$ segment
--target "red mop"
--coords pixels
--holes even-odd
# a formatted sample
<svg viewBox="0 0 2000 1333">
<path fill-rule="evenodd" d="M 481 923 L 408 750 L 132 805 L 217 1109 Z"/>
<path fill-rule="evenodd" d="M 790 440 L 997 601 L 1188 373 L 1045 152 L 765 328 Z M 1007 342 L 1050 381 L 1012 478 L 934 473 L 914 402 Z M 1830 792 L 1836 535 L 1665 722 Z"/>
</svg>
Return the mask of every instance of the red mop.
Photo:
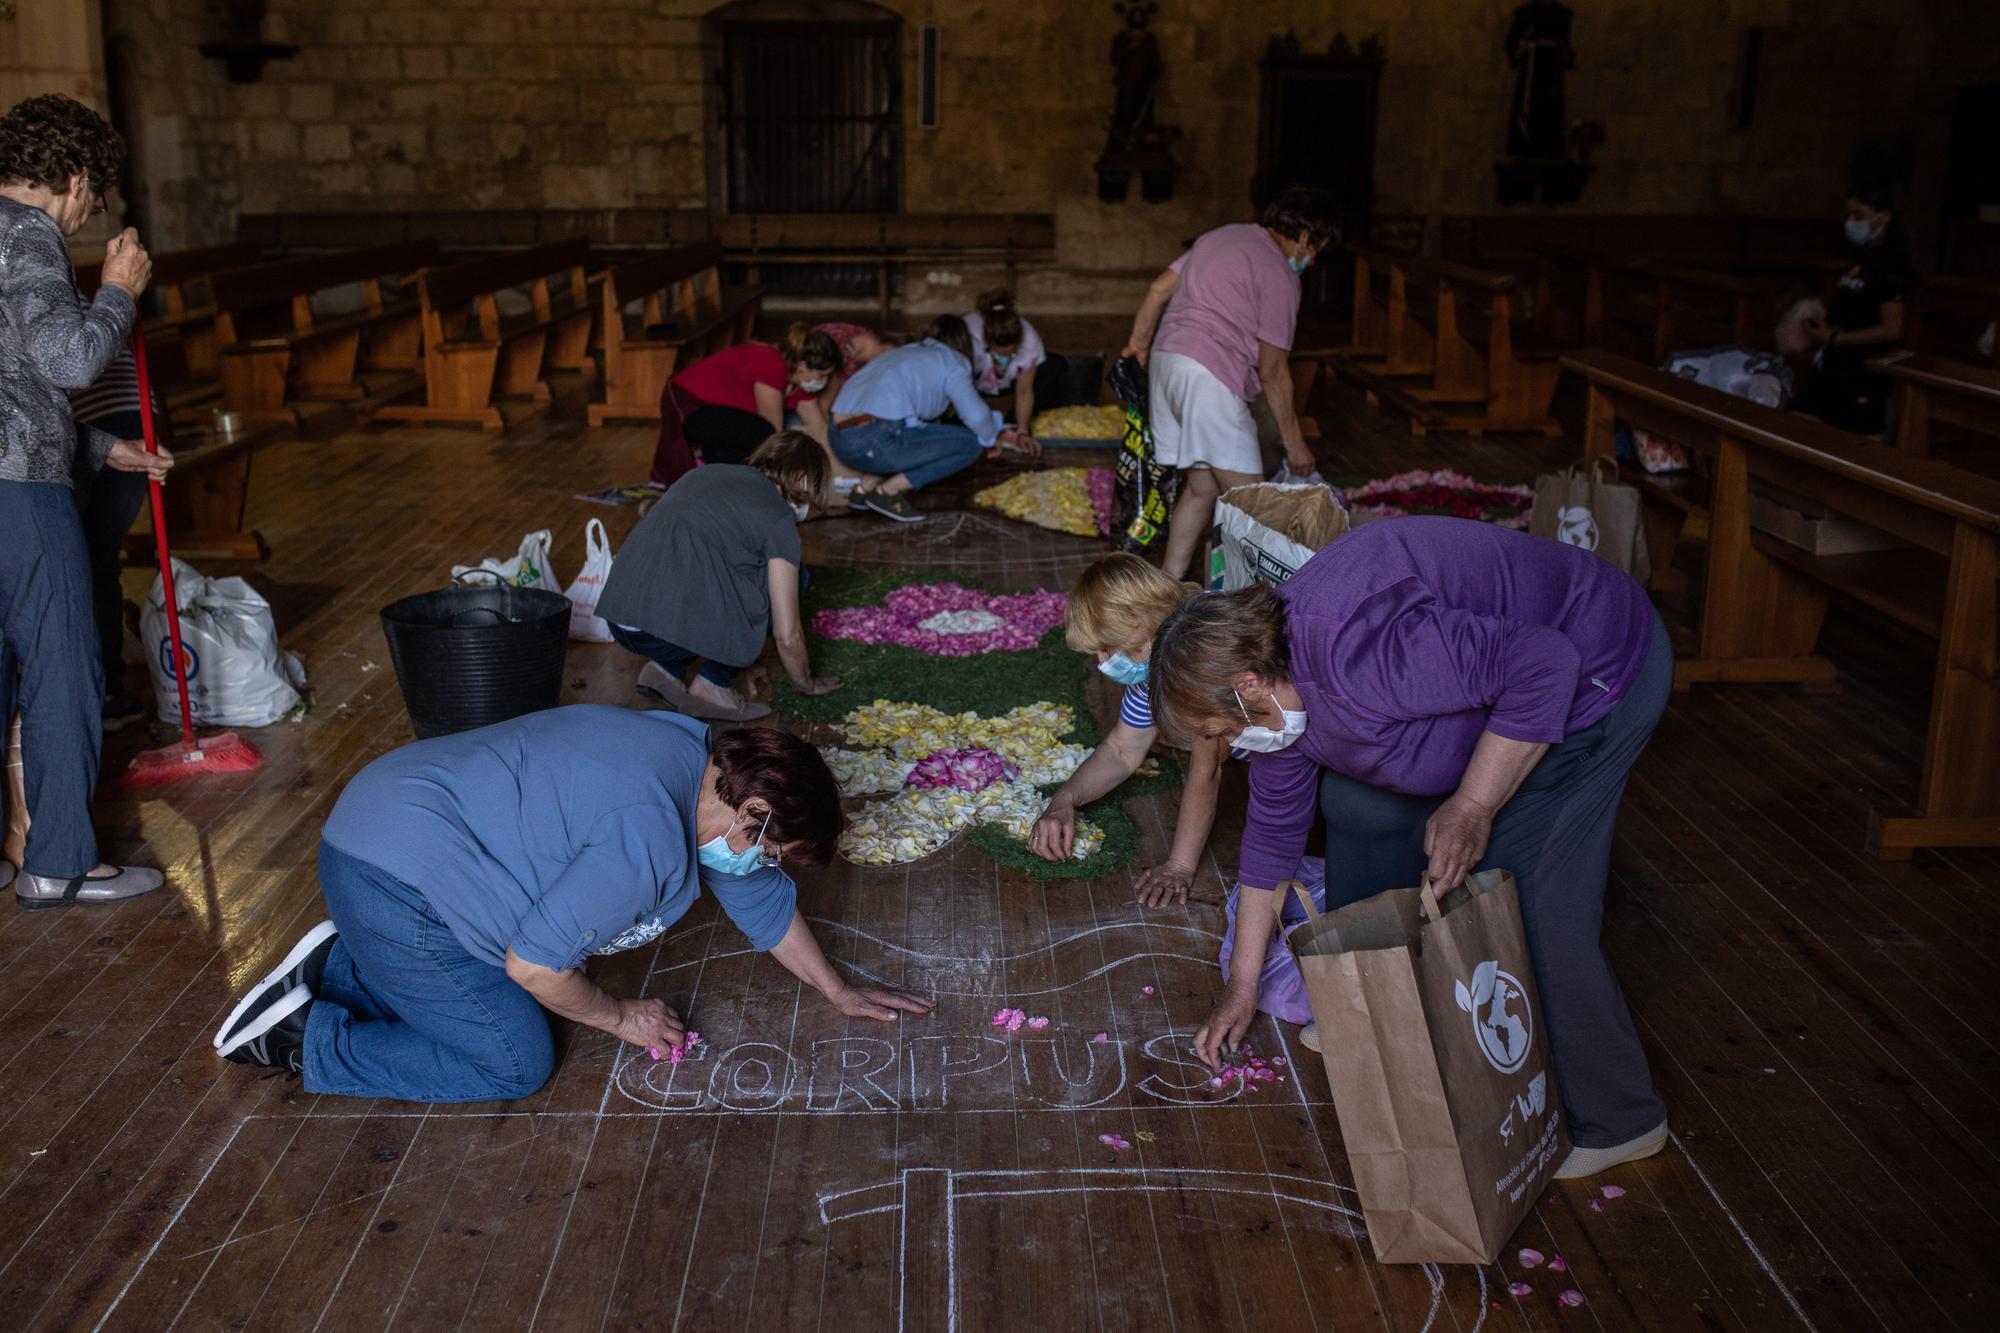
<svg viewBox="0 0 2000 1333">
<path fill-rule="evenodd" d="M 259 750 L 232 732 L 223 732 L 199 741 L 194 735 L 175 585 L 168 541 L 161 483 L 156 477 L 149 477 L 150 502 L 180 706 L 182 739 L 172 745 L 139 753 L 115 785 L 127 790 L 164 784 L 191 776 L 255 770 L 264 764 Z M 132 336 L 145 444 L 149 453 L 159 453 L 142 322 L 135 318 Z"/>
</svg>

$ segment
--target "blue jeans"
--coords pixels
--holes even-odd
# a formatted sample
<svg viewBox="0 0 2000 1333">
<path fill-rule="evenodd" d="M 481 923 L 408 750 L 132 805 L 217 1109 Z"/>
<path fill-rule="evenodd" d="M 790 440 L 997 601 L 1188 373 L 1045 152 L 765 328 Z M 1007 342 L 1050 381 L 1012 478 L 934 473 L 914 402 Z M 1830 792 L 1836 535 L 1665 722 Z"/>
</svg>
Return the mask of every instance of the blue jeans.
<svg viewBox="0 0 2000 1333">
<path fill-rule="evenodd" d="M 1557 1077 L 1573 1143 L 1594 1149 L 1618 1145 L 1648 1132 L 1666 1117 L 1630 1014 L 1600 939 L 1615 819 L 1630 768 L 1650 738 L 1672 687 L 1672 652 L 1666 628 L 1655 615 L 1650 651 L 1627 693 L 1608 715 L 1550 748 L 1494 820 L 1487 850 L 1477 869 L 1504 868 L 1513 871 Z M 1414 796 L 1378 789 L 1327 769 L 1321 774 L 1320 801 L 1327 832 L 1328 908 L 1343 906 L 1385 890 L 1416 885 L 1428 861 L 1423 849 L 1426 822 L 1445 796 Z"/>
<path fill-rule="evenodd" d="M 642 631 L 610 623 L 610 628 L 614 641 L 628 650 L 651 659 L 677 680 L 684 680 L 687 665 L 698 655 Z M 703 678 L 725 689 L 731 688 L 734 678 L 743 668 L 704 659 L 698 674 Z"/>
<path fill-rule="evenodd" d="M 64 880 L 93 871 L 101 862 L 89 811 L 99 771 L 104 684 L 92 604 L 90 564 L 77 507 L 69 488 L 51 483 L 0 481 L 0 726 L 18 704 L 21 712 L 25 802 L 30 820 L 22 871 Z"/>
<path fill-rule="evenodd" d="M 554 1048 L 548 1017 L 536 1000 L 500 967 L 472 957 L 432 909 L 420 891 L 366 862 L 322 842 L 318 861 L 322 893 L 340 935 L 330 952 L 321 986 L 309 1012 L 304 1047 L 303 1083 L 309 1092 L 433 1102 L 472 1102 L 528 1096 L 546 1082 L 553 1068 Z"/>
<path fill-rule="evenodd" d="M 967 469 L 981 456 L 982 448 L 972 431 L 962 426 L 928 422 L 909 427 L 902 423 L 876 420 L 859 426 L 833 430 L 830 442 L 835 454 L 845 465 L 870 474 L 889 476 L 901 473 L 907 476 L 913 491 Z"/>
</svg>

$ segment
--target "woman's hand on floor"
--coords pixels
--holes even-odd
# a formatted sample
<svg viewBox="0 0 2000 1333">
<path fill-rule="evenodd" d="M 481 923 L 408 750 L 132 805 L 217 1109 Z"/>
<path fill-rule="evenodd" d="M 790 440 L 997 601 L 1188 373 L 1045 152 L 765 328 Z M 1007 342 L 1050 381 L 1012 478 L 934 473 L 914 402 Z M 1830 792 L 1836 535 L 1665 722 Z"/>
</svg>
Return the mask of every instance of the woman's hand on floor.
<svg viewBox="0 0 2000 1333">
<path fill-rule="evenodd" d="M 1194 1051 L 1211 1071 L 1219 1067 L 1222 1054 L 1226 1051 L 1233 1052 L 1240 1044 L 1257 1015 L 1255 993 L 1245 994 L 1232 985 L 1226 988 L 1222 998 L 1194 1036 Z"/>
<path fill-rule="evenodd" d="M 1183 905 L 1187 902 L 1193 873 L 1191 869 L 1170 861 L 1145 870 L 1138 878 L 1135 884 L 1138 904 L 1149 908 L 1173 905 Z"/>
<path fill-rule="evenodd" d="M 930 1014 L 935 1004 L 931 999 L 896 987 L 883 986 L 867 988 L 849 987 L 829 997 L 834 1005 L 846 1016 L 881 1021 L 893 1021 L 902 1013 L 920 1016 Z"/>
<path fill-rule="evenodd" d="M 173 454 L 162 445 L 157 454 L 149 452 L 143 442 L 121 440 L 114 444 L 106 459 L 106 466 L 119 471 L 145 474 L 151 478 L 163 481 L 175 462 Z"/>
<path fill-rule="evenodd" d="M 678 1014 L 661 999 L 619 999 L 619 1018 L 613 1033 L 621 1040 L 639 1047 L 662 1050 L 679 1045 L 685 1040 L 685 1026 Z"/>
</svg>

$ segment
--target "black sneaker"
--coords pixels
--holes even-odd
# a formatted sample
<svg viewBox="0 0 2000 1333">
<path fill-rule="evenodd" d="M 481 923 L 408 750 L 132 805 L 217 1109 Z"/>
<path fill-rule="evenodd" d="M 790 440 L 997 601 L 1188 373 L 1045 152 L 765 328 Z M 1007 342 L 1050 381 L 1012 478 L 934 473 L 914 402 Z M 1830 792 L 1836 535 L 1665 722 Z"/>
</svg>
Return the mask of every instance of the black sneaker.
<svg viewBox="0 0 2000 1333">
<path fill-rule="evenodd" d="M 221 1052 L 230 1062 L 258 1066 L 295 1074 L 302 1072 L 304 1041 L 307 1019 L 313 1001 L 311 993 L 303 986 L 297 986 L 266 1008 L 249 1024 L 235 1045 Z"/>
<path fill-rule="evenodd" d="M 334 923 L 329 920 L 321 922 L 304 935 L 273 970 L 247 992 L 231 1012 L 213 1039 L 214 1048 L 221 1052 L 241 1041 L 240 1030 L 295 987 L 304 986 L 310 994 L 316 996 L 331 948 L 339 933 Z"/>
<path fill-rule="evenodd" d="M 911 523 L 923 521 L 927 516 L 916 508 L 907 491 L 888 495 L 877 489 L 864 493 L 857 493 L 850 501 L 850 505 L 857 505 L 879 515 L 898 522 Z"/>
<path fill-rule="evenodd" d="M 108 734 L 115 732 L 134 722 L 144 720 L 148 714 L 144 702 L 133 696 L 120 691 L 108 695 L 102 707 L 102 731 Z"/>
</svg>

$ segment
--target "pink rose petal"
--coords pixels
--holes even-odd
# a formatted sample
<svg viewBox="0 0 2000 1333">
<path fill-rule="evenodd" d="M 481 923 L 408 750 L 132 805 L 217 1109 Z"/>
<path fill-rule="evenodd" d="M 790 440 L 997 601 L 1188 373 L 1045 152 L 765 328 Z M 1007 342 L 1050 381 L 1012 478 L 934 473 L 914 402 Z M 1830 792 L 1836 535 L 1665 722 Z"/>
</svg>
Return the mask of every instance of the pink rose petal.
<svg viewBox="0 0 2000 1333">
<path fill-rule="evenodd" d="M 1272 1066 L 1280 1068 L 1286 1067 L 1288 1063 L 1285 1057 L 1274 1057 L 1271 1061 Z"/>
<path fill-rule="evenodd" d="M 1212 1078 L 1209 1082 L 1209 1086 L 1213 1089 L 1222 1089 L 1225 1085 L 1225 1080 L 1220 1076 Z"/>
<path fill-rule="evenodd" d="M 1589 1207 L 1592 1211 L 1602 1213 L 1604 1210 L 1604 1205 L 1601 1199 L 1593 1198 L 1587 1201 Z"/>
<path fill-rule="evenodd" d="M 1049 1027 L 1050 1021 L 1046 1016 L 1038 1016 L 1027 1020 L 1027 1028 L 1038 1031 Z"/>
<path fill-rule="evenodd" d="M 1104 1043 L 1109 1041 L 1108 1034 L 1104 1032 L 1099 1032 L 1092 1037 L 1092 1043 Z"/>
<path fill-rule="evenodd" d="M 1548 1266 L 1552 1271 L 1559 1272 L 1563 1272 L 1567 1271 L 1567 1266 L 1565 1261 L 1559 1254 L 1548 1261 Z"/>
<path fill-rule="evenodd" d="M 1100 1142 L 1107 1146 L 1119 1151 L 1128 1150 L 1132 1144 L 1121 1135 L 1114 1133 L 1103 1133 L 1098 1136 Z"/>
<path fill-rule="evenodd" d="M 881 605 L 820 611 L 813 618 L 812 629 L 825 637 L 857 640 L 872 644 L 893 643 L 938 656 L 964 657 L 995 651 L 1020 651 L 1033 648 L 1048 631 L 1063 623 L 1066 602 L 1062 593 L 1039 589 L 1022 594 L 990 595 L 952 582 L 907 585 L 888 594 Z M 984 610 L 1006 622 L 998 628 L 970 633 L 946 633 L 922 627 L 922 623 L 943 611 Z"/>
<path fill-rule="evenodd" d="M 1563 1306 L 1574 1308 L 1584 1304 L 1584 1297 L 1580 1291 L 1573 1289 L 1564 1291 L 1558 1295 L 1558 1300 Z"/>
<path fill-rule="evenodd" d="M 1532 1294 L 1533 1289 L 1531 1285 L 1524 1282 L 1514 1281 L 1509 1284 L 1509 1292 L 1518 1297 Z"/>
<path fill-rule="evenodd" d="M 1517 1260 L 1523 1268 L 1533 1268 L 1542 1264 L 1545 1256 L 1538 1250 L 1524 1247 L 1518 1251 Z"/>
<path fill-rule="evenodd" d="M 1615 1199 L 1624 1197 L 1627 1192 L 1624 1188 L 1613 1185 L 1606 1185 L 1600 1190 L 1605 1199 Z"/>
<path fill-rule="evenodd" d="M 1021 1028 L 1026 1020 L 1026 1016 L 1021 1010 L 1015 1010 L 1010 1014 L 1006 1025 L 1009 1032 L 1017 1031 Z"/>
<path fill-rule="evenodd" d="M 1142 987 L 1142 994 L 1146 996 L 1151 996 L 1155 994 L 1155 987 L 1150 985 Z"/>
</svg>

